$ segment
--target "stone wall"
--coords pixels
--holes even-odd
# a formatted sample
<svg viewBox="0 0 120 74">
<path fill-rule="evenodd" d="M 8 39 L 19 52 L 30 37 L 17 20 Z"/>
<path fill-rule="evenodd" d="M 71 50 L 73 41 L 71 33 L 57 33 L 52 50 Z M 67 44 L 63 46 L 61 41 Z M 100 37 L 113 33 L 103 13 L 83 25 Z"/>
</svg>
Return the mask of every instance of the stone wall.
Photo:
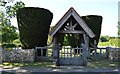
<svg viewBox="0 0 120 74">
<path fill-rule="evenodd" d="M 33 49 L 17 49 L 7 50 L 3 49 L 2 52 L 2 61 L 13 62 L 33 62 L 35 59 L 35 50 Z"/>
<path fill-rule="evenodd" d="M 120 48 L 109 48 L 108 55 L 108 59 L 111 60 L 116 61 L 120 61 Z"/>
</svg>

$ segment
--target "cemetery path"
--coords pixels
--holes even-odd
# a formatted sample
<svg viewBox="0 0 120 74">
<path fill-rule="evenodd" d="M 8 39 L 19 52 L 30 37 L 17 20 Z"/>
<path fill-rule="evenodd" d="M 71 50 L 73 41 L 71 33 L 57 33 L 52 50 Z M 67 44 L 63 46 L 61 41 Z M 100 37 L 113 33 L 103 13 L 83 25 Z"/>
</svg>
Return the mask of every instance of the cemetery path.
<svg viewBox="0 0 120 74">
<path fill-rule="evenodd" d="M 104 74 L 102 73 L 107 74 L 120 74 L 120 68 L 96 68 L 96 69 L 80 66 L 58 66 L 60 67 L 52 68 L 39 68 L 25 67 L 16 67 L 9 69 L 4 69 L 2 70 L 2 74 L 22 74 L 20 73 L 25 74 L 38 74 L 42 73 L 49 74 L 47 73 L 52 74 L 56 73 L 59 74 L 71 74 L 75 73 L 78 74 L 76 73 L 80 74 L 78 73 L 83 74 L 89 74 L 87 73 L 92 74 Z"/>
</svg>

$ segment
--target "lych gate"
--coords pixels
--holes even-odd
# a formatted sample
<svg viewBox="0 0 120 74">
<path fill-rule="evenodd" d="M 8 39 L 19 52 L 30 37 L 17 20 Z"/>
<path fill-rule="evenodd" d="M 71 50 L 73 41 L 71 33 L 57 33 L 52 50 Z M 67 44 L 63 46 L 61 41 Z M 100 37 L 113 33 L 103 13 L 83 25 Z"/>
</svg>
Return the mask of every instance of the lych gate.
<svg viewBox="0 0 120 74">
<path fill-rule="evenodd" d="M 60 65 L 86 65 L 87 63 L 87 58 L 89 55 L 90 54 L 89 49 L 90 51 L 89 46 L 89 38 L 94 38 L 95 36 L 95 34 L 93 32 L 84 21 L 80 16 L 74 9 L 75 8 L 70 8 L 66 13 L 55 26 L 51 31 L 50 34 L 53 38 L 53 57 L 57 59 L 57 64 Z"/>
</svg>

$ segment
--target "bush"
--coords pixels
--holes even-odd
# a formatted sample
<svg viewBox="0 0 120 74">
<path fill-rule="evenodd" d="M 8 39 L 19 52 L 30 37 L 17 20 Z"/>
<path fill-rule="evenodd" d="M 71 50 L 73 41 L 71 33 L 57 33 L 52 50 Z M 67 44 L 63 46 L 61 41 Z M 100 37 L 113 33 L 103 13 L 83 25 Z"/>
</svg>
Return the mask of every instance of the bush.
<svg viewBox="0 0 120 74">
<path fill-rule="evenodd" d="M 107 42 L 108 40 L 104 37 L 102 37 L 100 38 L 101 42 Z"/>
<path fill-rule="evenodd" d="M 97 36 L 93 38 L 90 38 L 90 43 L 94 44 L 94 40 L 98 41 L 97 42 L 97 46 L 98 44 L 101 32 L 101 29 L 102 25 L 101 27 L 102 23 L 102 16 L 94 15 L 90 15 L 86 16 L 83 16 L 81 17 L 86 23 L 95 34 Z"/>
<path fill-rule="evenodd" d="M 46 46 L 47 44 L 48 34 L 50 26 L 53 16 L 53 15 L 49 10 L 42 8 L 26 7 L 25 8 L 19 9 L 17 12 L 17 17 L 18 25 L 20 33 L 20 40 L 22 44 L 22 48 L 26 49 L 30 48 L 34 48 L 36 46 Z"/>
<path fill-rule="evenodd" d="M 5 48 L 13 48 L 17 46 L 14 44 L 3 44 L 2 47 Z"/>
</svg>

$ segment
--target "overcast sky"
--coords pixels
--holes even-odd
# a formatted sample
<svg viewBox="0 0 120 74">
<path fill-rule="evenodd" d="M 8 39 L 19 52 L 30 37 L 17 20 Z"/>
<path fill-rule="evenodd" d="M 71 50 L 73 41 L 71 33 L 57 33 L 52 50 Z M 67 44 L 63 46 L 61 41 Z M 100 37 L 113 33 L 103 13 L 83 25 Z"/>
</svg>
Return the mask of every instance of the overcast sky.
<svg viewBox="0 0 120 74">
<path fill-rule="evenodd" d="M 25 4 L 26 7 L 36 7 L 45 8 L 49 10 L 53 13 L 53 19 L 51 25 L 55 25 L 59 20 L 66 12 L 70 7 L 74 7 L 74 9 L 78 12 L 80 16 L 91 15 L 99 15 L 103 16 L 102 28 L 101 35 L 117 36 L 117 32 L 118 28 L 117 30 L 118 20 L 118 1 L 120 0 L 22 0 Z M 12 20 L 13 23 L 17 22 L 14 20 L 16 19 Z M 17 24 L 16 25 L 17 27 Z"/>
</svg>

